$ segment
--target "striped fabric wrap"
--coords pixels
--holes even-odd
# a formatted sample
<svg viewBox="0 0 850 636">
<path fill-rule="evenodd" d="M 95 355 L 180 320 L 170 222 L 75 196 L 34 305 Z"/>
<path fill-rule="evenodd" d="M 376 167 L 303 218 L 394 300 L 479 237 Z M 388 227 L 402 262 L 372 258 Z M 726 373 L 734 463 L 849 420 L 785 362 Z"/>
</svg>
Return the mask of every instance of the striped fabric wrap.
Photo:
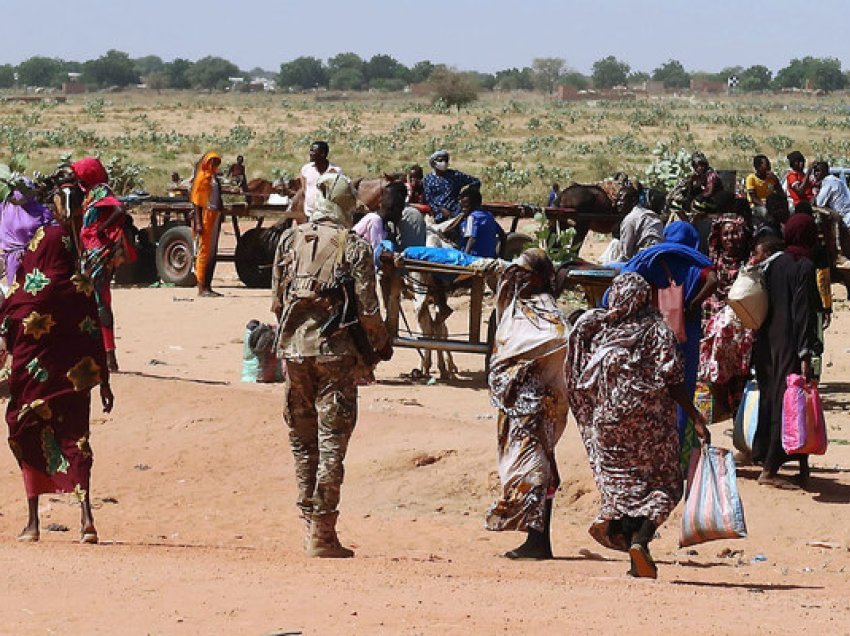
<svg viewBox="0 0 850 636">
<path fill-rule="evenodd" d="M 735 466 L 731 451 L 707 445 L 703 445 L 693 451 L 691 456 L 680 540 L 680 547 L 691 546 L 713 540 L 743 538 L 747 536 L 747 532 L 742 503 L 737 489 Z"/>
</svg>

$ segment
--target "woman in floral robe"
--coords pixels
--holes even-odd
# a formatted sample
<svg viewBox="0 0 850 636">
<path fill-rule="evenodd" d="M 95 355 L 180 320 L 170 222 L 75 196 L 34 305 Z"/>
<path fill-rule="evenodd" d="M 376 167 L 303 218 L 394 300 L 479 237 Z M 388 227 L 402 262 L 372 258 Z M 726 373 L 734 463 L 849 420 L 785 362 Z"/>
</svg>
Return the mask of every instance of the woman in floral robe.
<svg viewBox="0 0 850 636">
<path fill-rule="evenodd" d="M 753 332 L 745 328 L 726 301 L 731 287 L 750 254 L 750 232 L 743 218 L 736 216 L 724 216 L 714 223 L 709 239 L 709 255 L 714 263 L 718 283 L 716 291 L 703 303 L 703 337 L 700 343 L 698 379 L 710 386 L 718 413 L 713 419 L 720 421 L 736 411 L 741 399 L 750 367 L 750 356 L 753 344 Z"/>
<path fill-rule="evenodd" d="M 29 508 L 29 520 L 18 539 L 24 541 L 37 541 L 39 537 L 38 500 L 40 494 L 72 492 L 82 504 L 81 542 L 96 543 L 97 537 L 90 505 L 90 476 L 92 457 L 89 438 L 90 390 L 99 384 L 104 411 L 109 412 L 113 403 L 93 287 L 90 281 L 79 274 L 73 241 L 64 228 L 45 217 L 45 224 L 32 227 L 30 239 L 21 259 L 9 295 L 0 307 L 0 328 L 12 357 L 9 401 L 6 417 L 9 428 L 9 443 L 22 471 Z M 13 222 L 14 217 L 4 215 L 0 225 Z"/>
<path fill-rule="evenodd" d="M 680 404 L 694 422 L 697 434 L 704 439 L 709 438 L 704 419 L 690 401 L 684 382 L 684 365 L 674 334 L 650 302 L 651 286 L 637 273 L 627 273 L 615 278 L 608 296 L 609 309 L 589 310 L 578 319 L 570 336 L 566 372 L 571 404 L 601 496 L 600 512 L 588 531 L 598 542 L 609 548 L 629 552 L 632 576 L 656 578 L 658 572 L 647 548 L 657 528 L 664 522 L 683 495 L 683 480 L 679 458 L 676 403 Z"/>
<path fill-rule="evenodd" d="M 542 250 L 533 249 L 525 252 L 516 265 L 511 266 L 503 275 L 498 289 L 497 306 L 500 316 L 489 378 L 492 404 L 498 408 L 498 463 L 501 486 L 500 495 L 486 513 L 485 527 L 490 530 L 518 530 L 527 532 L 527 540 L 523 545 L 506 553 L 506 557 L 514 559 L 551 559 L 550 526 L 553 496 L 560 482 L 553 450 L 565 427 L 568 405 L 563 372 L 568 325 L 554 298 L 554 270 L 551 262 Z"/>
</svg>

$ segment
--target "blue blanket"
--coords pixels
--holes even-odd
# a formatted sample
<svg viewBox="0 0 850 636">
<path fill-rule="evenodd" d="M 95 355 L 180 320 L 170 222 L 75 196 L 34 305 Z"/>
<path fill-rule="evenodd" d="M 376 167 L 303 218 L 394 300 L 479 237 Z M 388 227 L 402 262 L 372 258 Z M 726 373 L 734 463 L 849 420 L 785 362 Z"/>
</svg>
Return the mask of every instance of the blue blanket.
<svg viewBox="0 0 850 636">
<path fill-rule="evenodd" d="M 456 249 L 450 248 L 440 248 L 432 247 L 416 246 L 407 248 L 402 252 L 402 256 L 407 259 L 424 261 L 439 264 L 461 266 L 467 267 L 480 258 L 473 256 Z"/>
</svg>

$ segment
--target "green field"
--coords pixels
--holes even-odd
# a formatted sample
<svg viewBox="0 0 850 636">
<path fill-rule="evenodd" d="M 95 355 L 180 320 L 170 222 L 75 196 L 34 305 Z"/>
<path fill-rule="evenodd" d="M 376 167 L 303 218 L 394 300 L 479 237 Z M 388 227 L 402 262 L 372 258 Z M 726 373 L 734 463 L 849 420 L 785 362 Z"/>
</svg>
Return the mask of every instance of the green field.
<svg viewBox="0 0 850 636">
<path fill-rule="evenodd" d="M 5 152 L 29 155 L 29 170 L 49 171 L 69 152 L 75 159 L 92 153 L 114 163 L 132 186 L 139 175 L 150 193 L 162 193 L 173 170 L 187 177 L 195 160 L 209 148 L 223 153 L 225 166 L 239 154 L 245 155 L 250 177 L 294 176 L 306 160 L 309 141 L 325 138 L 331 145 L 331 159 L 353 177 L 399 171 L 417 162 L 427 167 L 427 156 L 436 148 L 445 147 L 453 153 L 453 167 L 482 177 L 485 199 L 542 202 L 551 182 L 596 181 L 622 169 L 640 178 L 658 144 L 706 152 L 715 168 L 749 172 L 752 154 L 763 153 L 772 158 L 777 173 L 784 174 L 786 152 L 798 148 L 810 159 L 823 158 L 835 165 L 850 165 L 850 110 L 844 96 L 776 95 L 729 97 L 665 97 L 613 102 L 555 102 L 533 93 L 489 93 L 461 112 L 434 107 L 428 99 L 402 94 L 200 94 L 192 92 L 131 91 L 70 96 L 65 104 L 0 102 L 0 134 Z"/>
</svg>

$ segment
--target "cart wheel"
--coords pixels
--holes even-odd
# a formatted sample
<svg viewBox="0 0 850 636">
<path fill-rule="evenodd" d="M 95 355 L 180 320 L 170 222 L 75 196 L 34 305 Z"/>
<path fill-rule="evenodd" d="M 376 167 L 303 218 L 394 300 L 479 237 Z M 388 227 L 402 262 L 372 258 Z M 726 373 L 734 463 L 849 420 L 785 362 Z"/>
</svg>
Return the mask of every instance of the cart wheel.
<svg viewBox="0 0 850 636">
<path fill-rule="evenodd" d="M 276 242 L 270 240 L 271 230 L 266 228 L 252 228 L 244 233 L 237 242 L 234 259 L 237 273 L 241 281 L 249 288 L 270 288 L 272 280 L 272 264 L 276 247 Z"/>
<path fill-rule="evenodd" d="M 193 271 L 194 259 L 194 250 L 192 233 L 190 228 L 186 226 L 176 226 L 167 230 L 159 240 L 156 251 L 156 266 L 158 275 L 163 282 L 170 283 L 180 287 L 190 287 L 195 285 L 197 281 Z"/>
<path fill-rule="evenodd" d="M 488 319 L 487 338 L 488 351 L 485 355 L 485 363 L 484 367 L 485 375 L 485 384 L 489 376 L 491 359 L 495 342 L 495 337 L 497 326 L 497 319 L 496 310 L 493 309 Z"/>
<path fill-rule="evenodd" d="M 512 232 L 507 235 L 501 257 L 507 260 L 511 260 L 520 255 L 526 249 L 533 244 L 533 238 L 522 233 Z"/>
</svg>

